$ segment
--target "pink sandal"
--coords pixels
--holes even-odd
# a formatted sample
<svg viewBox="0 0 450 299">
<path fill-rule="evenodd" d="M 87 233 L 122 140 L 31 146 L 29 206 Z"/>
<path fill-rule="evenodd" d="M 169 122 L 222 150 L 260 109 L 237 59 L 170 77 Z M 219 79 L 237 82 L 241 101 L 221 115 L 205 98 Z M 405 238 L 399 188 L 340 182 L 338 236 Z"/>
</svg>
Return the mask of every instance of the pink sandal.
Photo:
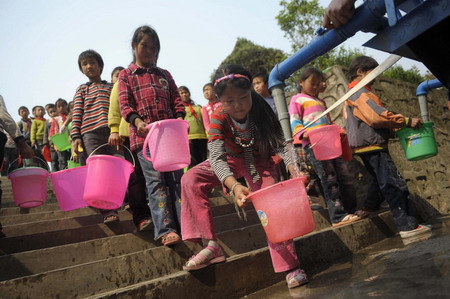
<svg viewBox="0 0 450 299">
<path fill-rule="evenodd" d="M 214 247 L 209 245 L 203 249 L 198 253 L 190 258 L 186 264 L 183 268 L 184 271 L 198 270 L 206 267 L 212 264 L 220 263 L 225 261 L 226 259 L 221 248 L 222 247 Z M 205 255 L 205 251 L 209 251 L 209 255 L 207 252 Z"/>
</svg>

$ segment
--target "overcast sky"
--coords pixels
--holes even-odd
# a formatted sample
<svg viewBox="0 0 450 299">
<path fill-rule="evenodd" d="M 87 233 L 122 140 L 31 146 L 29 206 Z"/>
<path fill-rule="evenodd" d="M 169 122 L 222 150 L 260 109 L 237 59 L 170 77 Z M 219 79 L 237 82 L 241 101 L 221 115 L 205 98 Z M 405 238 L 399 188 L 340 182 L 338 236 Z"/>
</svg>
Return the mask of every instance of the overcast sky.
<svg viewBox="0 0 450 299">
<path fill-rule="evenodd" d="M 61 97 L 71 102 L 77 87 L 88 80 L 79 70 L 77 63 L 78 56 L 83 50 L 94 49 L 102 55 L 105 65 L 102 78 L 109 81 L 112 69 L 120 65 L 126 67 L 132 60 L 130 41 L 134 30 L 139 26 L 146 24 L 155 28 L 161 40 L 161 48 L 158 65 L 170 71 L 178 85 L 186 85 L 191 91 L 192 99 L 201 104 L 205 104 L 202 93 L 202 87 L 209 79 L 212 72 L 232 50 L 238 37 L 244 37 L 262 46 L 277 48 L 290 53 L 290 44 L 274 19 L 280 10 L 279 1 L 244 0 L 236 1 L 195 0 L 185 1 L 179 0 L 157 1 L 153 0 L 131 1 L 77 0 L 67 1 L 45 0 L 0 0 L 0 93 L 4 98 L 11 115 L 18 121 L 17 108 L 23 104 L 30 109 L 36 105 L 45 105 Z M 360 47 L 372 35 L 361 33 L 344 43 L 350 48 Z M 380 62 L 389 54 L 369 49 L 365 51 Z M 402 64 L 408 68 L 415 63 L 424 73 L 425 68 L 422 64 L 402 58 Z M 326 6 L 329 1 L 321 0 L 321 5 Z"/>
</svg>

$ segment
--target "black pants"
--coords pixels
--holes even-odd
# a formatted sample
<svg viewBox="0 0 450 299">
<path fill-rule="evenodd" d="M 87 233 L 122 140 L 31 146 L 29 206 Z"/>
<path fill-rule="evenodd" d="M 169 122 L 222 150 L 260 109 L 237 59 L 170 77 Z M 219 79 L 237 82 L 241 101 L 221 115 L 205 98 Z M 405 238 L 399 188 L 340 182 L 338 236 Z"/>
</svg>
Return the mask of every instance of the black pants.
<svg viewBox="0 0 450 299">
<path fill-rule="evenodd" d="M 408 231 L 417 227 L 417 220 L 415 216 L 415 210 L 409 200 L 409 194 L 406 183 L 400 174 L 390 155 L 387 151 L 382 151 L 378 152 L 371 152 L 359 154 L 366 168 L 376 181 L 384 199 L 388 202 L 395 222 L 400 231 Z M 377 198 L 372 196 L 368 196 L 364 204 L 367 208 L 376 209 L 381 204 L 382 198 Z M 373 187 L 368 191 L 373 191 Z"/>
<path fill-rule="evenodd" d="M 191 163 L 188 168 L 191 168 L 198 164 L 199 164 L 207 159 L 207 139 L 191 139 L 193 140 L 189 140 L 189 146 L 191 157 Z"/>
<path fill-rule="evenodd" d="M 151 215 L 149 207 L 147 202 L 146 187 L 145 179 L 136 153 L 132 153 L 132 157 L 128 151 L 129 150 L 124 149 L 124 155 L 126 160 L 132 163 L 134 158 L 135 167 L 134 171 L 130 176 L 127 192 L 128 201 L 133 214 L 133 221 L 136 226 L 144 219 L 150 219 Z M 129 138 L 125 138 L 124 142 L 124 146 L 130 148 L 130 143 Z"/>
</svg>

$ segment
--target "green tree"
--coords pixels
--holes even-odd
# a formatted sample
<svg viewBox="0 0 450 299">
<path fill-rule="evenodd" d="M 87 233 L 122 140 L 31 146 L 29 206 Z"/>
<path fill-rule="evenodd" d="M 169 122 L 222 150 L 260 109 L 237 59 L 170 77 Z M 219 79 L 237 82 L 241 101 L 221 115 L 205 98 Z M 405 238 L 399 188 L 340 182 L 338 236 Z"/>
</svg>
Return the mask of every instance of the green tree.
<svg viewBox="0 0 450 299">
<path fill-rule="evenodd" d="M 279 2 L 282 9 L 276 17 L 278 23 L 283 31 L 285 32 L 285 36 L 291 41 L 291 45 L 294 52 L 298 51 L 299 49 L 303 47 L 311 41 L 315 34 L 315 30 L 321 26 L 322 16 L 323 18 L 324 10 L 320 5 L 318 0 L 314 0 L 310 1 L 306 0 L 283 0 Z"/>
<path fill-rule="evenodd" d="M 412 66 L 409 70 L 405 70 L 402 66 L 398 65 L 400 66 L 394 66 L 389 69 L 385 72 L 383 74 L 384 78 L 385 77 L 401 80 L 403 81 L 412 83 L 417 85 L 418 84 L 424 81 L 425 81 L 425 77 L 421 75 L 419 70 L 416 66 Z"/>
<path fill-rule="evenodd" d="M 281 50 L 272 48 L 268 48 L 261 46 L 255 44 L 247 39 L 243 38 L 238 38 L 238 39 L 231 54 L 222 61 L 221 65 L 228 64 L 237 64 L 242 66 L 253 74 L 264 72 L 269 73 L 273 68 L 275 64 L 280 62 L 284 60 L 287 56 Z M 211 77 L 213 80 L 214 72 Z"/>
</svg>

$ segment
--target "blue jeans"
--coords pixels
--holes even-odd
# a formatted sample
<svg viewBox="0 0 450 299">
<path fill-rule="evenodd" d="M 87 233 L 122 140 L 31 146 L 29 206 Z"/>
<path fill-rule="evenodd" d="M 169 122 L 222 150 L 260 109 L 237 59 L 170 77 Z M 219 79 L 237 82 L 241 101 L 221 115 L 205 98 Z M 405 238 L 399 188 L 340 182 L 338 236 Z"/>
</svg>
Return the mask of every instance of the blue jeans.
<svg viewBox="0 0 450 299">
<path fill-rule="evenodd" d="M 308 159 L 321 182 L 331 222 L 336 223 L 343 219 L 347 214 L 356 212 L 356 195 L 352 178 L 349 172 L 345 161 L 341 157 L 334 159 L 321 161 L 316 159 L 312 148 L 308 144 L 304 149 L 307 160 Z"/>
<path fill-rule="evenodd" d="M 152 162 L 143 157 L 142 149 L 137 155 L 145 178 L 147 193 L 147 197 L 150 210 L 155 229 L 155 240 L 170 232 L 180 233 L 181 197 L 181 177 L 183 174 L 183 169 L 171 172 L 160 172 L 154 169 Z"/>
<path fill-rule="evenodd" d="M 369 195 L 365 201 L 364 206 L 371 209 L 377 209 L 384 198 L 387 201 L 390 207 L 395 223 L 400 231 L 405 231 L 415 229 L 417 226 L 417 220 L 414 214 L 414 210 L 409 201 L 409 194 L 405 180 L 401 176 L 388 151 L 378 151 L 359 154 L 365 166 L 374 179 L 377 183 L 383 197 L 383 199 Z"/>
</svg>

